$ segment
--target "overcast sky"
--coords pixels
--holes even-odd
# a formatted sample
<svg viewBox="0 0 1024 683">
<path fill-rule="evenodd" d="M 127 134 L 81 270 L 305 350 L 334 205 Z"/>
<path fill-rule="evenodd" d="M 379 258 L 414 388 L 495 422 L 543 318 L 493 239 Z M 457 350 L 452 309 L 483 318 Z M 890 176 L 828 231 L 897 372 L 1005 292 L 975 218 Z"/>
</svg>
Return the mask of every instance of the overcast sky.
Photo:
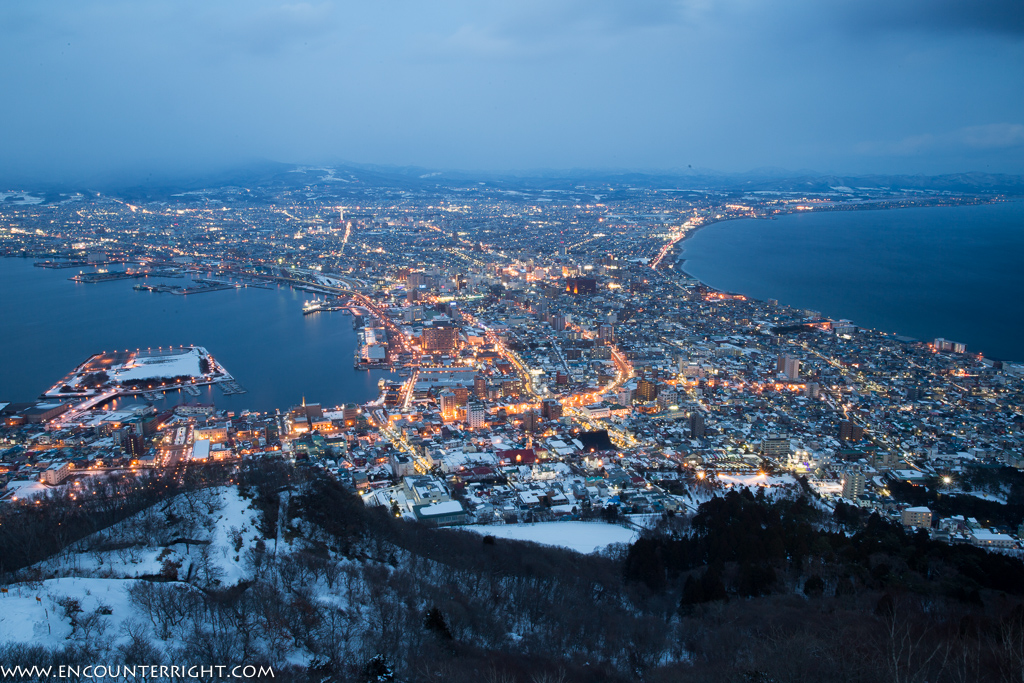
<svg viewBox="0 0 1024 683">
<path fill-rule="evenodd" d="M 374 0 L 283 3 L 263 0 L 11 0 L 0 4 L 0 175 L 60 177 L 119 169 L 204 169 L 262 159 L 300 163 L 364 162 L 456 169 L 516 170 L 581 168 L 654 170 L 692 167 L 738 172 L 765 166 L 833 172 L 1024 172 L 1024 0 Z"/>
</svg>

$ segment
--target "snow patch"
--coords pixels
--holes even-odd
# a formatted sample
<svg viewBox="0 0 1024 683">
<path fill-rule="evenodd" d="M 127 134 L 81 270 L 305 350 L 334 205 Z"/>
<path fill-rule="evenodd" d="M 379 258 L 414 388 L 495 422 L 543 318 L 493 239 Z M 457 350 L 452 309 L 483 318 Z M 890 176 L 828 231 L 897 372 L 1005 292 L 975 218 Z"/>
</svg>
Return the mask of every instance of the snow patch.
<svg viewBox="0 0 1024 683">
<path fill-rule="evenodd" d="M 513 540 L 529 541 L 544 545 L 561 547 L 581 553 L 593 553 L 615 543 L 632 543 L 638 536 L 639 531 L 612 524 L 583 522 L 550 522 L 533 524 L 479 525 L 458 527 L 475 533 Z"/>
</svg>

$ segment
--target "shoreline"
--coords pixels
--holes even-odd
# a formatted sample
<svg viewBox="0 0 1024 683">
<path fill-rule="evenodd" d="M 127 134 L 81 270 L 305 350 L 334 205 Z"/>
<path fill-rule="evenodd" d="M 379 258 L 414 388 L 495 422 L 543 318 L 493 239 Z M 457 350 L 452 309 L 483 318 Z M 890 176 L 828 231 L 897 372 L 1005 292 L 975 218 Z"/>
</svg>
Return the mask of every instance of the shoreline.
<svg viewBox="0 0 1024 683">
<path fill-rule="evenodd" d="M 696 227 L 674 244 L 666 259 L 674 257 L 673 262 L 675 271 L 710 291 L 730 295 L 739 295 L 766 303 L 768 299 L 761 299 L 752 295 L 727 290 L 713 286 L 686 270 L 685 263 L 689 260 L 682 256 L 683 245 L 704 228 L 717 224 L 740 220 L 772 220 L 796 214 L 831 213 L 839 211 L 885 211 L 905 209 L 948 208 L 1013 203 L 1015 199 L 974 197 L 974 201 L 963 201 L 893 206 L 862 205 L 847 207 L 816 208 L 811 211 L 789 211 L 771 216 L 739 216 L 711 220 Z M 897 332 L 853 323 L 856 327 L 870 331 L 910 338 L 920 343 L 930 343 L 924 340 Z M 1022 362 L 1009 358 L 1001 358 L 988 355 L 981 350 L 969 355 L 979 355 L 987 359 L 1011 363 Z M 795 306 L 779 299 L 772 298 L 781 306 L 795 308 Z"/>
<path fill-rule="evenodd" d="M 668 256 L 677 256 L 673 262 L 681 265 L 687 261 L 678 252 L 681 246 L 701 230 L 714 224 L 740 220 L 775 220 L 782 217 L 798 214 L 830 213 L 841 211 L 888 211 L 917 208 L 950 208 L 960 206 L 976 206 L 1009 202 L 1013 200 L 1002 198 L 989 198 L 980 197 L 972 197 L 973 201 L 960 201 L 944 203 L 936 203 L 884 206 L 880 206 L 876 203 L 823 206 L 806 211 L 791 210 L 771 216 L 749 216 L 733 217 L 711 220 L 696 227 L 674 244 Z M 722 291 L 707 284 L 681 268 L 676 269 L 687 276 L 716 291 Z"/>
<path fill-rule="evenodd" d="M 80 300 L 60 296 L 76 286 L 61 269 L 33 268 L 34 255 L 3 255 L 3 281 L 33 301 L 41 302 L 52 296 L 58 313 L 36 314 L 21 305 L 10 307 L 13 325 L 32 320 L 41 343 L 34 346 L 8 339 L 2 347 L 12 353 L 0 370 L 0 384 L 6 389 L 0 401 L 26 402 L 40 400 L 56 381 L 98 350 L 117 347 L 80 317 L 78 306 L 93 312 L 123 305 L 138 306 L 144 330 L 119 345 L 145 348 L 151 345 L 202 345 L 229 368 L 232 377 L 249 391 L 245 394 L 223 395 L 217 387 L 200 386 L 203 398 L 195 398 L 173 386 L 158 392 L 157 408 L 193 401 L 215 401 L 219 410 L 272 412 L 298 403 L 303 396 L 327 405 L 374 400 L 380 395 L 377 383 L 382 371 L 354 371 L 345 349 L 359 346 L 348 315 L 314 324 L 301 311 L 302 293 L 289 288 L 242 288 L 243 296 L 226 295 L 231 301 L 186 296 L 146 300 L 146 295 L 132 290 L 130 281 L 110 282 L 107 286 L 79 290 Z M 254 347 L 270 351 L 259 358 L 250 343 L 237 339 L 239 328 L 267 340 L 268 334 L 280 348 L 300 348 L 304 354 L 331 348 L 338 356 L 326 355 L 326 370 L 301 377 L 277 357 L 274 344 L 262 341 Z M 85 325 L 90 330 L 66 344 L 57 341 L 76 325 Z M 271 311 L 284 311 L 292 322 L 278 325 Z M 230 311 L 227 318 L 209 312 L 213 309 Z M 25 358 L 27 362 L 15 362 L 12 358 Z M 30 283 L 39 281 L 42 291 Z M 76 323 L 64 320 L 69 314 Z"/>
</svg>

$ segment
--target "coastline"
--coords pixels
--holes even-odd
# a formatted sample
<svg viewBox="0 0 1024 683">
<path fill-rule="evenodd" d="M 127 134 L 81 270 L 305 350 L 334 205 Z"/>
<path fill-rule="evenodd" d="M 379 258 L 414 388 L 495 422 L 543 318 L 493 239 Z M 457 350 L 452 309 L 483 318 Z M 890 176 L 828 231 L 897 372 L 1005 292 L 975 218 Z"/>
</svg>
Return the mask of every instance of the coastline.
<svg viewBox="0 0 1024 683">
<path fill-rule="evenodd" d="M 666 259 L 671 258 L 675 269 L 679 274 L 711 292 L 727 294 L 738 294 L 764 302 L 774 300 L 783 306 L 811 308 L 817 310 L 828 310 L 827 306 L 814 302 L 803 305 L 791 304 L 792 294 L 768 295 L 761 291 L 760 295 L 717 287 L 694 275 L 687 267 L 688 259 L 684 256 L 685 248 L 684 244 L 702 229 L 712 225 L 741 219 L 758 220 L 772 220 L 796 214 L 803 214 L 857 210 L 862 211 L 879 211 L 916 208 L 949 208 L 1020 203 L 1020 198 L 1008 197 L 979 197 L 964 201 L 919 202 L 896 206 L 861 205 L 853 207 L 816 208 L 812 211 L 789 211 L 769 216 L 735 216 L 712 219 L 696 227 L 674 244 Z M 907 330 L 893 325 L 893 320 L 872 324 L 860 324 L 856 322 L 861 317 L 856 313 L 832 313 L 824 317 L 852 319 L 858 328 L 923 341 L 929 341 L 933 335 L 931 331 L 923 333 L 919 330 Z M 983 341 L 965 338 L 972 349 L 970 353 L 1005 362 L 1019 362 L 1018 357 L 1024 358 L 1016 349 L 999 351 L 992 349 L 993 344 L 987 344 Z M 934 331 L 935 337 L 951 334 L 958 339 L 964 336 L 961 332 L 948 332 Z M 914 320 L 912 316 L 906 319 L 908 325 L 921 327 L 921 321 Z M 936 320 L 934 327 L 941 327 L 941 321 Z"/>
<path fill-rule="evenodd" d="M 847 204 L 816 207 L 809 211 L 790 210 L 770 216 L 742 216 L 713 219 L 696 227 L 675 243 L 667 256 L 675 258 L 671 262 L 680 266 L 677 270 L 689 278 L 696 280 L 702 285 L 716 291 L 721 291 L 705 283 L 680 267 L 687 261 L 678 252 L 682 245 L 693 237 L 701 230 L 715 224 L 744 219 L 749 220 L 775 220 L 781 217 L 797 214 L 829 213 L 851 211 L 890 211 L 917 208 L 948 208 L 956 206 L 974 206 L 1007 202 L 1012 200 L 1001 198 L 970 197 L 971 201 L 938 202 L 899 204 L 891 206 L 881 206 L 877 203 Z"/>
<path fill-rule="evenodd" d="M 359 343 L 349 316 L 302 316 L 302 292 L 286 287 L 272 289 L 252 288 L 224 290 L 204 297 L 167 297 L 133 290 L 128 280 L 94 285 L 76 285 L 60 270 L 33 267 L 34 255 L 15 255 L 0 260 L 0 282 L 22 295 L 9 298 L 3 308 L 12 324 L 33 332 L 36 342 L 28 343 L 29 335 L 9 335 L 2 344 L 6 360 L 0 370 L 1 400 L 27 401 L 36 399 L 85 358 L 104 349 L 203 345 L 249 393 L 226 395 L 215 387 L 203 386 L 201 399 L 178 390 L 158 392 L 160 408 L 197 399 L 228 410 L 271 411 L 298 403 L 303 397 L 329 405 L 372 400 L 379 396 L 378 381 L 387 371 L 354 371 L 350 360 Z M 134 323 L 121 334 L 108 334 L 103 331 L 119 319 L 115 311 L 129 311 Z M 281 349 L 298 350 L 302 358 L 316 359 L 317 373 L 301 372 L 315 361 L 288 360 Z"/>
</svg>

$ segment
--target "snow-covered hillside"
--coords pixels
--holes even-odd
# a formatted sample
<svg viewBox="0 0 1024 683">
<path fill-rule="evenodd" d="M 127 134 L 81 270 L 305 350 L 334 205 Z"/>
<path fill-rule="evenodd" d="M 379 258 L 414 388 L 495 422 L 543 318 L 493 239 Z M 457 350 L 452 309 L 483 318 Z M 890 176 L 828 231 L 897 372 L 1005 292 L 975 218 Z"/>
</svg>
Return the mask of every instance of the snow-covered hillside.
<svg viewBox="0 0 1024 683">
<path fill-rule="evenodd" d="M 245 550 L 261 544 L 258 511 L 233 487 L 220 487 L 181 494 L 167 502 L 150 508 L 118 524 L 75 543 L 60 554 L 18 573 L 23 580 L 9 585 L 0 608 L 0 644 L 21 643 L 54 648 L 103 636 L 111 648 L 126 646 L 150 629 L 151 620 L 132 595 L 134 587 L 156 581 L 163 586 L 188 586 L 187 590 L 213 589 L 234 585 L 247 578 Z"/>
<path fill-rule="evenodd" d="M 592 553 L 603 549 L 612 544 L 621 543 L 631 543 L 638 535 L 638 530 L 612 524 L 584 522 L 549 522 L 534 524 L 479 525 L 460 527 L 480 534 L 515 540 L 530 541 L 544 545 L 560 547 L 582 553 Z"/>
</svg>

